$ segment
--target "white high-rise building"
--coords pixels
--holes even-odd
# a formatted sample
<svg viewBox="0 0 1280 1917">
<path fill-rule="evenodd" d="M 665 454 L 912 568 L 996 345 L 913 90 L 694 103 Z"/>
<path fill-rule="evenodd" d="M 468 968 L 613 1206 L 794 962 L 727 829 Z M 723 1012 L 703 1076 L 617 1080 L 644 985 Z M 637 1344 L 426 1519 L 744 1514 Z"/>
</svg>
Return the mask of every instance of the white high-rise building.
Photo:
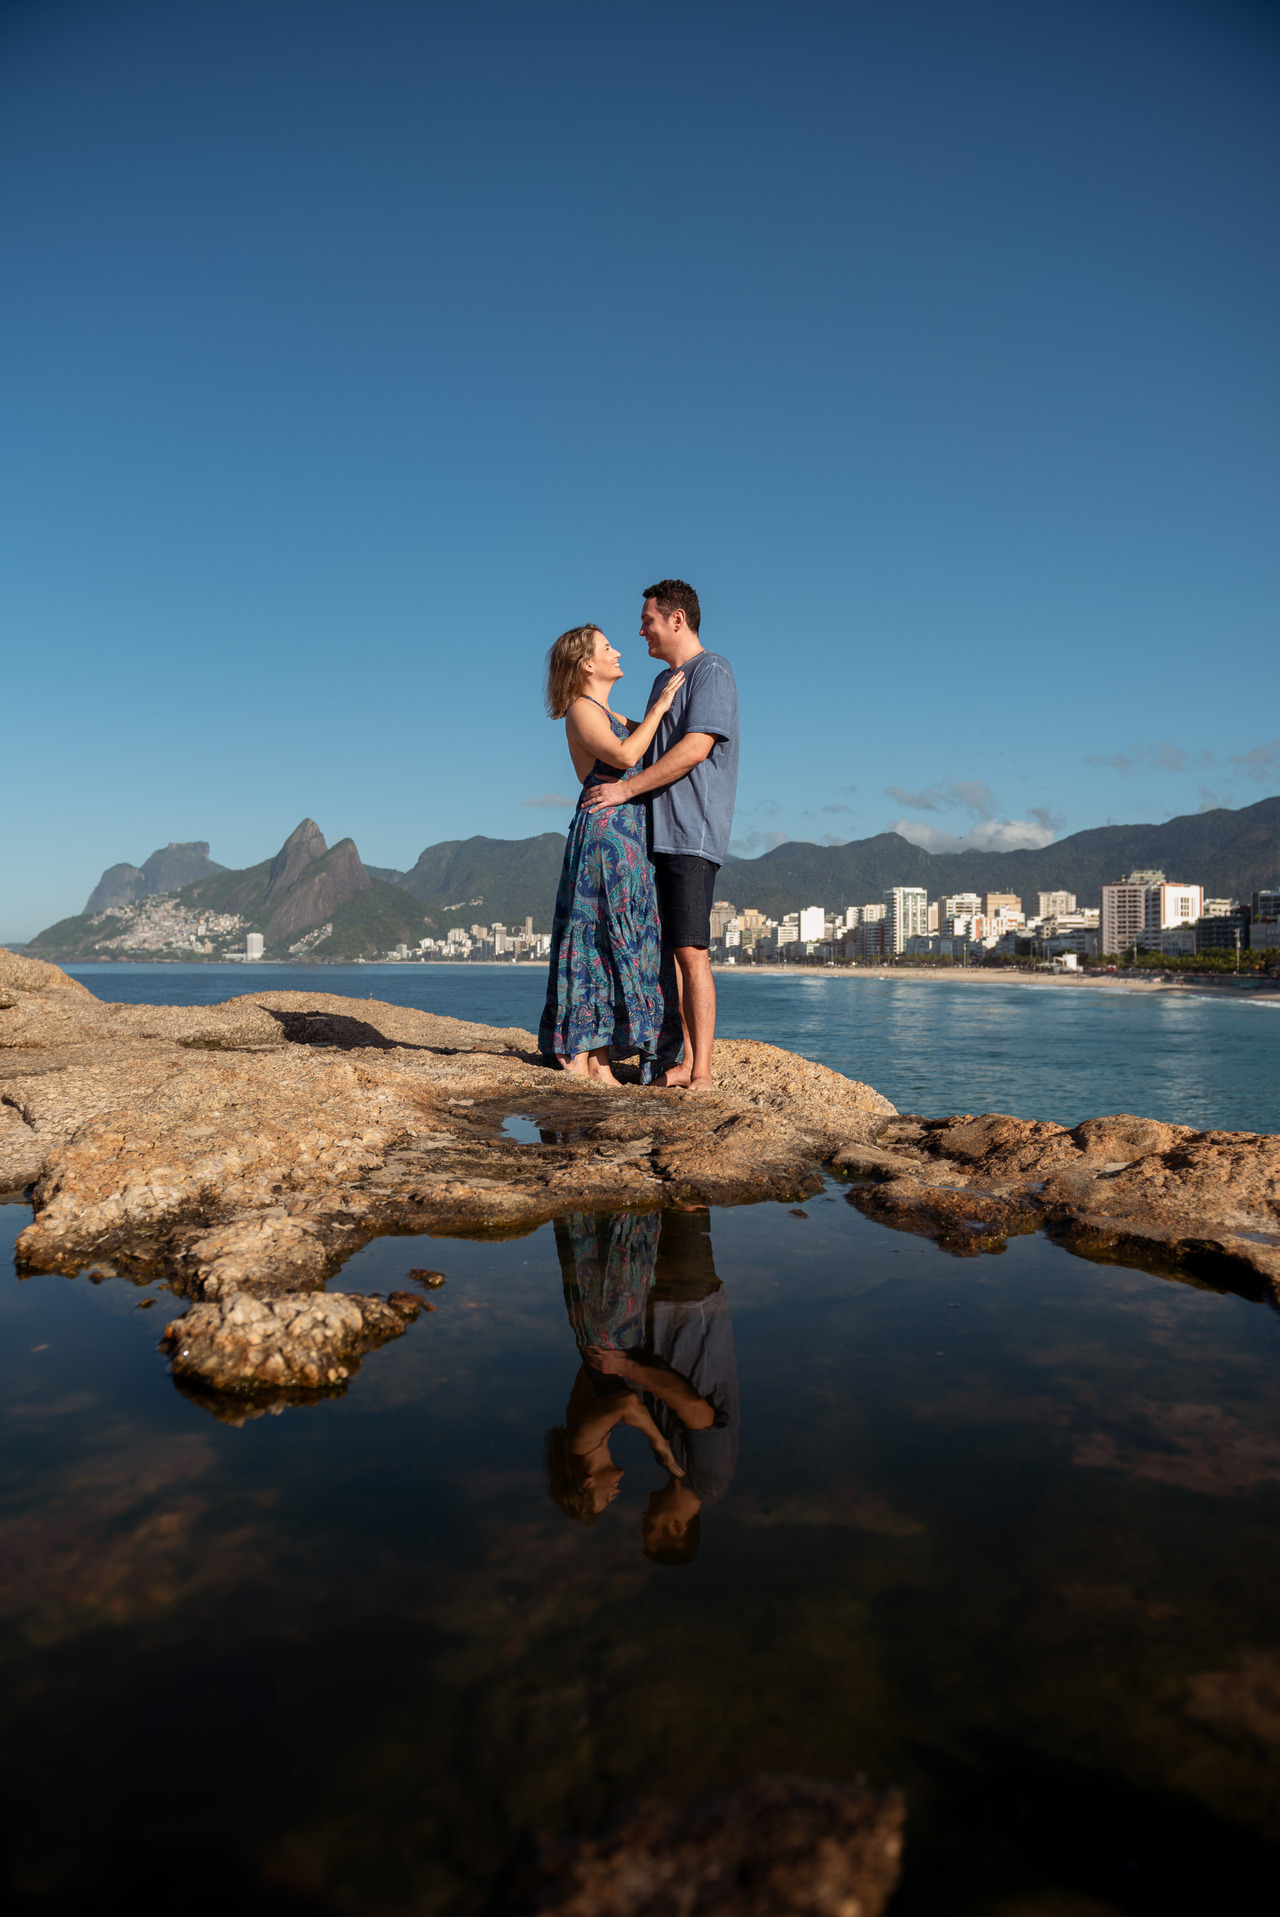
<svg viewBox="0 0 1280 1917">
<path fill-rule="evenodd" d="M 825 908 L 819 905 L 801 909 L 798 916 L 798 939 L 803 942 L 821 942 L 825 936 L 826 918 Z"/>
<path fill-rule="evenodd" d="M 943 897 L 939 904 L 939 916 L 941 923 L 956 918 L 971 918 L 983 913 L 983 904 L 981 896 L 974 893 L 963 893 Z"/>
<path fill-rule="evenodd" d="M 1150 887 L 1147 932 L 1159 932 L 1192 923 L 1202 915 L 1204 902 L 1203 886 L 1167 883 Z"/>
<path fill-rule="evenodd" d="M 897 887 L 885 889 L 885 956 L 896 956 L 902 953 L 909 938 L 928 935 L 928 897 L 925 889 L 916 887 Z"/>
<path fill-rule="evenodd" d="M 251 961 L 261 960 L 264 952 L 264 938 L 262 934 L 250 932 L 246 937 L 246 960 Z"/>
</svg>

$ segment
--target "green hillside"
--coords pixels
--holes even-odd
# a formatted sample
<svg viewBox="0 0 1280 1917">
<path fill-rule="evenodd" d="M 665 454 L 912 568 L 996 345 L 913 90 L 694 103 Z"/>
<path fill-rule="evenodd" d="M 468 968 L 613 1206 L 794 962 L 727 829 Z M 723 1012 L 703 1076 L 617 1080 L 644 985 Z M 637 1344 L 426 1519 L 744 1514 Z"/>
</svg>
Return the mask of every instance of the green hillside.
<svg viewBox="0 0 1280 1917">
<path fill-rule="evenodd" d="M 565 836 L 552 832 L 526 839 L 507 841 L 477 836 L 464 841 L 443 842 L 425 849 L 413 869 L 397 880 L 397 886 L 422 901 L 435 918 L 442 933 L 454 926 L 468 927 L 473 921 L 519 925 L 526 915 L 533 915 L 535 931 L 549 931 L 564 854 Z"/>
<path fill-rule="evenodd" d="M 324 959 L 378 958 L 401 942 L 414 947 L 425 936 L 439 936 L 434 921 L 417 902 L 398 887 L 375 879 L 370 888 L 336 908 L 331 915 L 333 934 L 312 949 L 311 956 Z M 284 956 L 274 951 L 269 956 Z"/>
<path fill-rule="evenodd" d="M 178 895 L 183 904 L 197 910 L 213 913 L 236 913 L 251 921 L 254 929 L 261 929 L 258 922 L 267 889 L 272 860 L 267 859 L 249 868 L 226 871 L 194 882 L 183 888 Z"/>
</svg>

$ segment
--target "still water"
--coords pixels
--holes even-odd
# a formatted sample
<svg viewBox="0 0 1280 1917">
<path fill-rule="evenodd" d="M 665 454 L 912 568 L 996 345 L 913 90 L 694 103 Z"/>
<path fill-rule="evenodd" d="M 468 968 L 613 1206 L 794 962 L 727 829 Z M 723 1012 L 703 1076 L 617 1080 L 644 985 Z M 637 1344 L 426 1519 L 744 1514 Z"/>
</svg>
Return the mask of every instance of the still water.
<svg viewBox="0 0 1280 1917">
<path fill-rule="evenodd" d="M 1087 1117 L 1123 1111 L 1206 1129 L 1280 1130 L 1280 993 L 1145 992 L 1116 987 L 882 978 L 867 976 L 721 972 L 717 979 L 721 1036 L 765 1039 L 875 1086 L 904 1113 L 999 1112 L 1073 1125 Z M 546 988 L 542 968 L 435 964 L 394 966 L 88 966 L 68 969 L 100 996 L 119 1002 L 212 1003 L 243 992 L 294 989 L 367 997 L 484 1022 L 536 1030 Z"/>
<path fill-rule="evenodd" d="M 866 1221 L 837 1182 L 804 1204 L 566 1220 L 503 1243 L 388 1236 L 353 1257 L 336 1283 L 386 1293 L 423 1266 L 447 1276 L 405 1338 L 368 1357 L 342 1397 L 244 1421 L 181 1397 L 155 1348 L 177 1300 L 157 1286 L 43 1276 L 1 1283 L 0 1796 L 7 1833 L 5 1908 L 23 1912 L 311 1912 L 342 1917 L 470 1917 L 517 1908 L 538 1842 L 594 1827 L 638 1793 L 685 1800 L 776 1771 L 900 1783 L 908 1798 L 906 1869 L 893 1917 L 1099 1917 L 1262 1908 L 1280 1860 L 1280 1316 L 1270 1304 L 1074 1258 L 1038 1236 L 968 1259 Z M 28 1212 L 0 1207 L 9 1245 Z"/>
</svg>

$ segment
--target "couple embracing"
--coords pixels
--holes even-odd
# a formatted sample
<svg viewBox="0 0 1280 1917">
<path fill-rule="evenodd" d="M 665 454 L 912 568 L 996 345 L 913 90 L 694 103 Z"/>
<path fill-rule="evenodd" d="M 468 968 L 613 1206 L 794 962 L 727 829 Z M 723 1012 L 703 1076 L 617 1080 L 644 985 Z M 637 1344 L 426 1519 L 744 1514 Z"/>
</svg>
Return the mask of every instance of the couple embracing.
<svg viewBox="0 0 1280 1917">
<path fill-rule="evenodd" d="M 569 753 L 582 787 L 567 843 L 554 916 L 548 994 L 539 1033 L 540 1050 L 567 1071 L 614 1083 L 611 1061 L 639 1054 L 642 1083 L 691 1087 L 710 1086 L 716 1003 L 709 958 L 710 914 L 717 872 L 727 854 L 736 790 L 739 729 L 736 684 L 727 659 L 701 646 L 698 594 L 682 580 L 664 580 L 645 589 L 640 635 L 660 665 L 642 721 L 624 718 L 609 703 L 622 673 L 619 653 L 594 624 L 574 628 L 557 639 L 548 656 L 547 705 L 551 718 L 564 719 Z"/>
</svg>

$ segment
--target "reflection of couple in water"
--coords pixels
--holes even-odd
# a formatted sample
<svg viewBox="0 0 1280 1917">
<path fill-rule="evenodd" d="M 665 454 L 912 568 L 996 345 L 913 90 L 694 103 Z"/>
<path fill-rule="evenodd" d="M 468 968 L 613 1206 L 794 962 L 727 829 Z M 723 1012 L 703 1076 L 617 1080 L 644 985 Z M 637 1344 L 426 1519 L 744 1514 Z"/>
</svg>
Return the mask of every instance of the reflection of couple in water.
<svg viewBox="0 0 1280 1917">
<path fill-rule="evenodd" d="M 739 1418 L 736 1366 L 728 1302 L 713 1262 L 708 1210 L 693 1208 L 645 1215 L 572 1213 L 554 1224 L 567 1308 L 582 1359 L 570 1396 L 564 1424 L 547 1433 L 547 1481 L 552 1498 L 569 1517 L 592 1526 L 618 1494 L 623 1471 L 610 1456 L 610 1439 L 619 1424 L 642 1430 L 667 1481 L 652 1494 L 641 1522 L 645 1555 L 662 1564 L 687 1565 L 697 1553 L 701 1507 L 726 1495 L 736 1463 Z"/>
</svg>

